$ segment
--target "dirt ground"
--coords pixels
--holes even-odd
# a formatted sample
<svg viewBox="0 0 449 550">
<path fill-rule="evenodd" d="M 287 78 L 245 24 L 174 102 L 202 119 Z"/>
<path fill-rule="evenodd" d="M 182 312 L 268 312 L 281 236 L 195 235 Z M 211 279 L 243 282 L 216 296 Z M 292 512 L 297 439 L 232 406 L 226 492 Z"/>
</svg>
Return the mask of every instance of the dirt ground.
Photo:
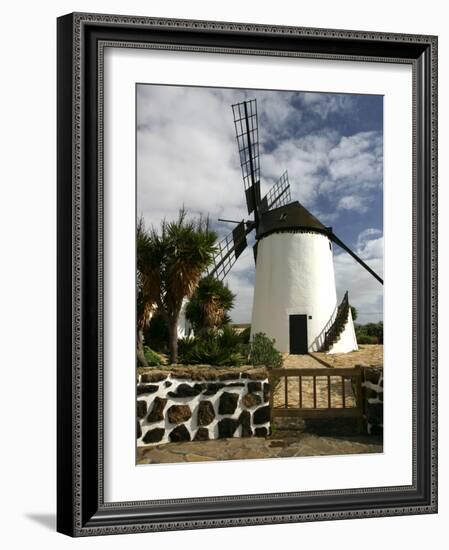
<svg viewBox="0 0 449 550">
<path fill-rule="evenodd" d="M 325 362 L 332 367 L 352 367 L 357 365 L 368 366 L 379 366 L 383 365 L 383 345 L 359 345 L 359 349 L 360 350 L 344 354 L 328 354 L 321 352 L 317 352 L 310 354 L 314 357 Z M 301 357 L 299 356 L 288 356 L 291 357 Z"/>
</svg>

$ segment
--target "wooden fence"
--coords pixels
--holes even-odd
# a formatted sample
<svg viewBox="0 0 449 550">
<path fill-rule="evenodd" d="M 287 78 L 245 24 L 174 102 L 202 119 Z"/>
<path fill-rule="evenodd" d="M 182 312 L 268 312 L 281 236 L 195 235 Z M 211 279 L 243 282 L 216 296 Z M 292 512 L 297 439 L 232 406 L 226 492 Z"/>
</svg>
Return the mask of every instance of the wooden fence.
<svg viewBox="0 0 449 550">
<path fill-rule="evenodd" d="M 299 368 L 295 369 L 291 368 L 274 369 L 269 372 L 270 383 L 272 388 L 270 399 L 271 420 L 277 417 L 326 418 L 352 417 L 358 419 L 359 430 L 363 428 L 362 368 L 358 367 L 352 368 Z M 309 391 L 311 383 L 311 403 L 307 407 L 304 392 L 304 379 L 307 380 Z M 324 379 L 327 383 L 324 389 L 317 390 L 317 379 Z M 292 399 L 291 389 L 294 383 L 295 386 L 298 379 L 298 385 L 296 399 Z M 337 383 L 338 393 L 338 401 L 335 397 L 336 386 L 335 378 L 340 379 Z M 351 381 L 350 390 L 344 386 L 347 379 Z M 307 395 L 310 399 L 310 390 Z M 283 389 L 281 383 L 283 379 Z"/>
</svg>

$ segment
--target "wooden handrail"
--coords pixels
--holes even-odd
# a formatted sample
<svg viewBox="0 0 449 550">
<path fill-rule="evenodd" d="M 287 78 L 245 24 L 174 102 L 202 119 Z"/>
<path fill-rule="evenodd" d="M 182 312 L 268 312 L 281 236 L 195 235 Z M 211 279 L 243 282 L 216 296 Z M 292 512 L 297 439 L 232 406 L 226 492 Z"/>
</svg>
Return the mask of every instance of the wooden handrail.
<svg viewBox="0 0 449 550">
<path fill-rule="evenodd" d="M 269 370 L 269 376 L 282 377 L 304 376 L 309 377 L 314 376 L 318 377 L 335 376 L 339 377 L 342 376 L 348 377 L 353 376 L 357 376 L 361 374 L 361 366 L 354 366 L 356 367 L 339 368 L 341 367 L 331 368 L 282 368 Z"/>
<path fill-rule="evenodd" d="M 328 350 L 335 342 L 338 337 L 341 333 L 347 320 L 349 312 L 349 306 L 348 291 L 346 291 L 342 300 L 338 307 L 335 319 L 333 323 L 329 329 L 325 332 L 325 336 L 324 341 L 322 348 L 324 350 Z"/>
</svg>

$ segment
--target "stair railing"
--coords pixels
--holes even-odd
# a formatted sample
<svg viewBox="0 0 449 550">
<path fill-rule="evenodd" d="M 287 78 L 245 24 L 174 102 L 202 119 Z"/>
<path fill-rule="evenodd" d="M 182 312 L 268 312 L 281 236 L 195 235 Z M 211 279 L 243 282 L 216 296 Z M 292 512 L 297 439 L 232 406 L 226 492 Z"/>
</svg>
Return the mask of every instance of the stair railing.
<svg viewBox="0 0 449 550">
<path fill-rule="evenodd" d="M 334 321 L 331 327 L 326 331 L 323 345 L 322 350 L 327 352 L 335 342 L 340 335 L 343 330 L 348 318 L 349 308 L 348 291 L 346 291 L 344 296 L 339 306 L 338 307 L 336 316 Z"/>
</svg>

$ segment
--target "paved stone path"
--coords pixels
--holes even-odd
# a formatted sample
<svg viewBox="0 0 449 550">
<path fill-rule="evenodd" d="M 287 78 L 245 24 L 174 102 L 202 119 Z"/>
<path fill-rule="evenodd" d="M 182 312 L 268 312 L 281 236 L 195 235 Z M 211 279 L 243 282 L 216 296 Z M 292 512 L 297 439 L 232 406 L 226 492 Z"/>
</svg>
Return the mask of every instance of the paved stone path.
<svg viewBox="0 0 449 550">
<path fill-rule="evenodd" d="M 297 433 L 286 436 L 266 438 L 235 438 L 202 442 L 172 443 L 137 449 L 137 464 L 194 462 L 225 460 L 271 458 L 353 454 L 382 453 L 382 443 L 371 436 L 358 436 L 330 437 L 307 433 Z"/>
</svg>

